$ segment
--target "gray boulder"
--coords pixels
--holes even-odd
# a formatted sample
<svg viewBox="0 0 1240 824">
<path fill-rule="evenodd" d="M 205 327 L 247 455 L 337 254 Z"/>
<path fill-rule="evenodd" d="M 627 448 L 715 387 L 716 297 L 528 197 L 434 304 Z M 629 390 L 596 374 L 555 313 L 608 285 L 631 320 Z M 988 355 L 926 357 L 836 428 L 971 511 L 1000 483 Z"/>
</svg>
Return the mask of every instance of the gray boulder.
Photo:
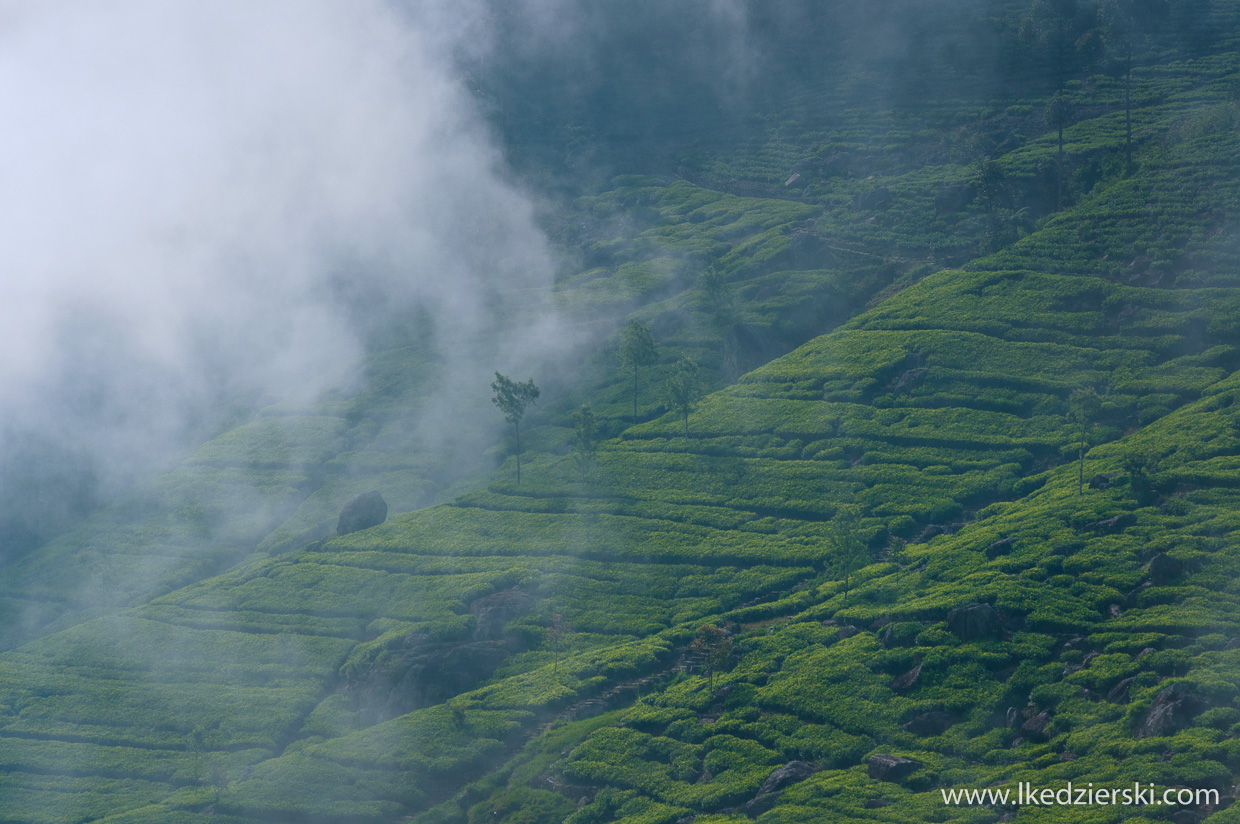
<svg viewBox="0 0 1240 824">
<path fill-rule="evenodd" d="M 534 604 L 534 599 L 526 593 L 516 589 L 510 589 L 487 595 L 472 602 L 469 608 L 470 613 L 476 616 L 476 623 L 473 636 L 475 640 L 499 640 L 504 638 L 504 629 L 508 622 L 529 612 Z"/>
<path fill-rule="evenodd" d="M 1206 708 L 1205 701 L 1184 683 L 1177 683 L 1165 688 L 1158 693 L 1138 727 L 1136 734 L 1137 738 L 1155 737 L 1173 734 L 1190 725 L 1193 718 Z"/>
<path fill-rule="evenodd" d="M 763 795 L 774 792 L 794 783 L 802 781 L 814 774 L 817 770 L 812 764 L 802 761 L 792 761 L 773 771 L 759 789 L 758 795 Z"/>
<path fill-rule="evenodd" d="M 922 766 L 922 762 L 888 754 L 877 754 L 869 757 L 867 770 L 869 778 L 881 781 L 898 782 L 906 778 Z"/>
<path fill-rule="evenodd" d="M 952 726 L 956 719 L 948 713 L 940 711 L 928 711 L 917 715 L 902 725 L 904 730 L 919 736 L 933 736 L 940 735 Z"/>
<path fill-rule="evenodd" d="M 974 603 L 951 610 L 948 614 L 947 621 L 948 629 L 963 640 L 967 641 L 998 638 L 1002 636 L 1002 623 L 998 612 L 988 603 Z"/>
<path fill-rule="evenodd" d="M 352 677 L 345 689 L 358 700 L 362 723 L 371 724 L 443 702 L 475 687 L 491 675 L 511 653 L 502 641 L 479 641 L 463 643 L 439 642 L 422 633 L 412 633 L 403 638 L 400 647 L 374 662 L 368 670 Z"/>
<path fill-rule="evenodd" d="M 1129 699 L 1129 692 L 1132 685 L 1137 679 L 1134 677 L 1129 677 L 1121 680 L 1106 694 L 1106 701 L 1113 703 L 1126 703 Z"/>
<path fill-rule="evenodd" d="M 386 502 L 378 491 L 373 490 L 352 496 L 347 502 L 339 515 L 336 531 L 341 536 L 382 524 L 386 520 L 388 509 Z"/>
<path fill-rule="evenodd" d="M 893 679 L 892 688 L 897 691 L 902 691 L 910 689 L 919 682 L 923 666 L 919 664 L 911 670 Z"/>
<path fill-rule="evenodd" d="M 1161 553 L 1154 556 L 1149 563 L 1149 577 L 1155 586 L 1165 586 L 1173 582 L 1187 571 L 1187 565 L 1179 559 Z"/>
<path fill-rule="evenodd" d="M 741 806 L 740 808 L 742 812 L 753 819 L 774 808 L 779 800 L 780 793 L 770 793 L 768 794 L 761 794 Z"/>
<path fill-rule="evenodd" d="M 1048 740 L 1047 729 L 1050 723 L 1052 717 L 1050 711 L 1042 711 L 1032 716 L 1023 723 L 1020 729 L 1026 739 L 1032 741 L 1043 742 Z"/>
</svg>

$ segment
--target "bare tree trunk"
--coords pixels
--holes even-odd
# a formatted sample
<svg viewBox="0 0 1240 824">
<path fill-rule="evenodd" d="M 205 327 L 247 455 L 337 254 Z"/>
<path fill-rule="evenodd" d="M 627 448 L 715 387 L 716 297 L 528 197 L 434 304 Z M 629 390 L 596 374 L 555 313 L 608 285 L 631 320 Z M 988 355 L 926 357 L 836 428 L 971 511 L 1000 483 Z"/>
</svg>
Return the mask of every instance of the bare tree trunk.
<svg viewBox="0 0 1240 824">
<path fill-rule="evenodd" d="M 637 422 L 638 410 L 638 367 L 634 366 L 633 370 L 634 374 L 634 385 L 633 408 L 633 414 L 634 422 Z"/>
<path fill-rule="evenodd" d="M 1057 202 L 1056 211 L 1061 211 L 1063 207 L 1063 157 L 1064 153 L 1063 148 L 1063 133 L 1064 129 L 1062 120 L 1061 118 L 1058 128 L 1058 144 L 1057 167 Z"/>
<path fill-rule="evenodd" d="M 1084 444 L 1082 438 L 1082 442 L 1078 449 L 1078 496 L 1083 495 L 1083 476 L 1084 454 Z"/>
<path fill-rule="evenodd" d="M 1062 90 L 1064 86 L 1065 70 L 1065 44 L 1066 38 L 1064 33 L 1060 31 L 1057 37 L 1057 90 Z"/>
<path fill-rule="evenodd" d="M 1132 161 L 1132 128 L 1131 105 L 1132 46 L 1131 36 L 1127 44 L 1126 61 L 1125 96 L 1126 122 L 1126 161 L 1125 174 L 1131 173 Z"/>
<path fill-rule="evenodd" d="M 514 426 L 516 437 L 516 448 L 517 470 L 517 483 L 519 486 L 521 471 L 521 451 L 519 433 L 519 424 L 514 424 Z"/>
</svg>

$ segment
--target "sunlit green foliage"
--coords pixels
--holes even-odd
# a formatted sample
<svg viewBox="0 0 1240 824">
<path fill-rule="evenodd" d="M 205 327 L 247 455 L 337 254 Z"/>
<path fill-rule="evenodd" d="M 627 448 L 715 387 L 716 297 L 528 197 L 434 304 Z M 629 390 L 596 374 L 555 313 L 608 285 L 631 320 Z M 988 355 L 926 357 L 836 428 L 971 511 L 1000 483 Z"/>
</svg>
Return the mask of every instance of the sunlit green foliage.
<svg viewBox="0 0 1240 824">
<path fill-rule="evenodd" d="M 1033 86 L 1008 99 L 961 96 L 917 106 L 844 107 L 845 90 L 794 101 L 724 152 L 683 157 L 684 179 L 621 175 L 573 204 L 586 229 L 552 295 L 571 322 L 601 330 L 648 329 L 658 357 L 625 358 L 654 387 L 692 358 L 705 390 L 686 432 L 685 408 L 634 405 L 633 372 L 619 368 L 624 334 L 604 331 L 530 420 L 522 485 L 502 467 L 461 466 L 418 414 L 440 379 L 435 353 L 418 340 L 399 340 L 367 361 L 365 391 L 302 409 L 273 408 L 207 442 L 149 496 L 107 511 L 5 571 L 0 609 L 8 648 L 0 658 L 0 820 L 141 822 L 386 821 L 457 824 L 487 821 L 739 824 L 740 811 L 778 766 L 801 759 L 820 771 L 784 789 L 762 821 L 995 819 L 992 810 L 944 809 L 939 788 L 1141 781 L 1227 788 L 1240 765 L 1238 494 L 1240 323 L 1235 55 L 1225 48 L 1189 57 L 1165 47 L 1133 72 L 1134 170 L 1123 167 L 1122 87 L 1112 74 L 1065 81 L 1063 211 L 1045 208 L 1060 138 L 1040 118 L 1051 92 Z M 445 701 L 375 724 L 349 687 L 420 640 L 462 645 L 476 638 L 479 599 L 516 588 L 532 607 L 502 627 L 510 653 L 486 680 Z M 381 486 L 395 515 L 383 526 L 334 539 L 333 518 L 353 491 Z M 1189 725 L 1142 738 L 1138 731 L 1159 692 L 1178 682 L 1203 702 Z M 684 660 L 703 624 L 727 633 L 733 654 L 704 671 Z M 978 602 L 1003 616 L 998 633 L 968 638 L 952 625 L 952 611 Z M 900 784 L 869 779 L 865 759 L 882 752 L 923 762 Z M 1085 428 L 1071 401 L 1084 388 L 1098 398 Z M 839 563 L 840 529 L 849 537 L 848 564 Z"/>
</svg>

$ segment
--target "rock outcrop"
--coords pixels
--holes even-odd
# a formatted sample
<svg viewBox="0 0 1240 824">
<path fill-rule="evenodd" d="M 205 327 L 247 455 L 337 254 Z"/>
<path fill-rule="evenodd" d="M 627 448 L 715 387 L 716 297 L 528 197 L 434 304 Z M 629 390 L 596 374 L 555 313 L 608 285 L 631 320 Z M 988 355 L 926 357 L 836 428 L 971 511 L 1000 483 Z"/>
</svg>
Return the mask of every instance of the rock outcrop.
<svg viewBox="0 0 1240 824">
<path fill-rule="evenodd" d="M 1187 565 L 1179 559 L 1161 553 L 1154 556 L 1149 563 L 1149 576 L 1152 583 L 1156 586 L 1166 586 L 1187 572 Z"/>
<path fill-rule="evenodd" d="M 1160 691 L 1142 719 L 1136 731 L 1136 738 L 1156 737 L 1173 734 L 1190 725 L 1193 718 L 1206 708 L 1204 700 L 1187 685 L 1183 683 L 1176 683 Z"/>
<path fill-rule="evenodd" d="M 988 603 L 974 603 L 951 610 L 947 617 L 947 628 L 963 640 L 968 641 L 1000 638 L 1003 632 L 1002 623 L 998 612 Z"/>
<path fill-rule="evenodd" d="M 812 764 L 802 761 L 791 761 L 775 770 L 760 787 L 757 795 L 762 795 L 775 792 L 787 786 L 804 780 L 817 772 L 817 768 Z"/>
<path fill-rule="evenodd" d="M 904 730 L 919 736 L 931 736 L 940 735 L 953 725 L 956 719 L 948 713 L 940 711 L 928 711 L 917 715 L 902 725 Z"/>
<path fill-rule="evenodd" d="M 750 817 L 755 818 L 764 813 L 774 808 L 779 800 L 781 793 L 769 793 L 771 794 L 759 795 L 744 804 L 740 807 L 741 811 Z"/>
<path fill-rule="evenodd" d="M 877 754 L 870 757 L 868 761 L 868 776 L 872 779 L 890 782 L 898 782 L 906 778 L 922 766 L 922 762 L 915 760 L 887 754 Z"/>
<path fill-rule="evenodd" d="M 341 536 L 382 524 L 386 520 L 388 509 L 386 502 L 376 489 L 353 496 L 347 501 L 338 518 L 336 532 Z"/>
<path fill-rule="evenodd" d="M 1027 740 L 1039 742 L 1045 742 L 1048 738 L 1047 729 L 1050 723 L 1052 717 L 1050 711 L 1042 711 L 1025 720 L 1021 726 L 1020 731 Z"/>
<path fill-rule="evenodd" d="M 505 639 L 505 626 L 512 620 L 529 612 L 534 604 L 534 599 L 526 593 L 514 588 L 494 593 L 475 600 L 469 607 L 469 612 L 477 617 L 473 637 L 475 641 Z"/>
<path fill-rule="evenodd" d="M 922 670 L 922 665 L 918 664 L 917 666 L 905 673 L 893 679 L 892 685 L 892 689 L 898 691 L 904 691 L 910 689 L 918 683 Z"/>
<path fill-rule="evenodd" d="M 422 633 L 412 633 L 403 639 L 401 646 L 386 657 L 375 662 L 366 673 L 352 680 L 347 689 L 358 699 L 362 723 L 375 723 L 442 702 L 475 687 L 492 674 L 511 653 L 504 641 L 479 641 L 463 643 L 439 642 Z"/>
</svg>

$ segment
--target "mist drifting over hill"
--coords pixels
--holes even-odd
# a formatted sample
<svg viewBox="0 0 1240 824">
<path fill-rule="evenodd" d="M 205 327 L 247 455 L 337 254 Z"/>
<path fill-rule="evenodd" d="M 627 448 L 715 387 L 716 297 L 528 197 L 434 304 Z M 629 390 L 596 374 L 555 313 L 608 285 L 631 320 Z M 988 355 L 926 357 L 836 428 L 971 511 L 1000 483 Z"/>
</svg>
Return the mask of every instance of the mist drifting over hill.
<svg viewBox="0 0 1240 824">
<path fill-rule="evenodd" d="M 1076 819 L 1082 810 L 955 804 L 980 789 L 1140 786 L 1178 803 L 1144 811 L 1099 804 L 1091 819 L 1228 820 L 1240 772 L 1240 596 L 1240 2 L 1236 0 L 622 0 L 377 0 L 156 5 L 0 2 L 0 247 L 7 295 L 0 316 L 0 822 L 114 824 L 609 824 Z"/>
<path fill-rule="evenodd" d="M 137 473 L 166 462 L 229 415 L 273 399 L 312 399 L 327 386 L 347 384 L 369 332 L 418 303 L 453 319 L 452 332 L 463 337 L 487 321 L 486 290 L 546 284 L 551 264 L 528 200 L 503 178 L 498 151 L 452 61 L 462 38 L 475 31 L 469 7 L 403 10 L 389 3 L 300 2 L 173 4 L 135 1 L 105 6 L 75 2 L 7 4 L 0 25 L 0 108 L 10 126 L 0 137 L 0 185 L 5 193 L 0 229 L 6 299 L 0 307 L 0 481 L 6 490 L 0 524 L 11 546 L 44 536 Z"/>
</svg>

